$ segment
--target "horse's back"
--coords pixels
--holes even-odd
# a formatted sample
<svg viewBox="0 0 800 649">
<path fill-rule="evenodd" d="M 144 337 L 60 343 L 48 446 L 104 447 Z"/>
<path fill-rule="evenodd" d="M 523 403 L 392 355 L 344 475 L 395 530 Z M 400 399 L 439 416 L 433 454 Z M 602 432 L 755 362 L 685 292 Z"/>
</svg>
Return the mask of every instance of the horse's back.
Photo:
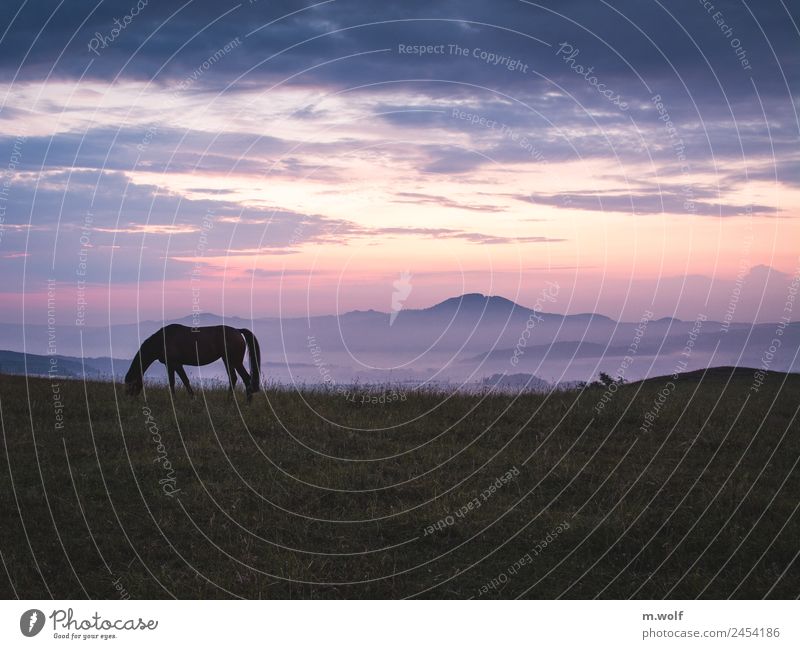
<svg viewBox="0 0 800 649">
<path fill-rule="evenodd" d="M 233 333 L 238 333 L 238 329 L 225 325 L 218 325 L 199 327 L 191 327 L 177 323 L 173 323 L 163 327 L 161 331 L 165 337 L 172 338 L 174 337 L 179 338 L 193 339 L 198 338 L 211 338 L 224 335 L 227 336 Z"/>
<path fill-rule="evenodd" d="M 173 323 L 163 327 L 161 331 L 165 337 L 177 336 L 186 335 L 192 332 L 191 328 L 181 324 Z"/>
</svg>

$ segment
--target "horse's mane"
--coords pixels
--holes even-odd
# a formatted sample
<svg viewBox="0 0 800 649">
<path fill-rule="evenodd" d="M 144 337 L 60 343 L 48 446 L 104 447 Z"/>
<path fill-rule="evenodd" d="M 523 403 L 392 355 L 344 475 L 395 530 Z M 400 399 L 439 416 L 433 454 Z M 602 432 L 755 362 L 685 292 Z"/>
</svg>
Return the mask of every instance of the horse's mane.
<svg viewBox="0 0 800 649">
<path fill-rule="evenodd" d="M 133 358 L 128 371 L 126 374 L 126 380 L 134 375 L 137 370 L 139 375 L 143 375 L 142 366 L 142 358 L 143 354 L 148 354 L 159 346 L 159 339 L 163 338 L 163 328 L 158 330 L 143 341 Z"/>
</svg>

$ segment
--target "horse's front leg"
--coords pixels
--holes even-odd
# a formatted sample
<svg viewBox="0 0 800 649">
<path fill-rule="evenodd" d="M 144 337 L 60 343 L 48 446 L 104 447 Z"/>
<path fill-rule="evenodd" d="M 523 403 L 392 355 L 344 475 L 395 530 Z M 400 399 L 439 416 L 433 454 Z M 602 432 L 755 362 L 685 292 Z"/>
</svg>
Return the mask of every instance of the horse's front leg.
<svg viewBox="0 0 800 649">
<path fill-rule="evenodd" d="M 175 367 L 171 365 L 167 365 L 168 378 L 170 391 L 173 397 L 175 396 Z"/>
<path fill-rule="evenodd" d="M 179 365 L 175 368 L 185 387 L 189 395 L 192 397 L 194 396 L 194 392 L 190 385 L 188 377 L 182 365 Z"/>
<path fill-rule="evenodd" d="M 234 397 L 235 393 L 235 387 L 237 379 L 236 376 L 236 372 L 233 365 L 223 358 L 225 365 L 226 373 L 228 374 L 229 382 L 229 397 Z"/>
</svg>

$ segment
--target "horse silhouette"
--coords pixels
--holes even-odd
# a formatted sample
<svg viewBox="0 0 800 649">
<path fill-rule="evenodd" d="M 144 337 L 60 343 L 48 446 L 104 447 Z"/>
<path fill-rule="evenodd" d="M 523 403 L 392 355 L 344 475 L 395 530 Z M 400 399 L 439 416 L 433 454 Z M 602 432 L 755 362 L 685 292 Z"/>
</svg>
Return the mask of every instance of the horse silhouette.
<svg viewBox="0 0 800 649">
<path fill-rule="evenodd" d="M 170 324 L 159 330 L 144 341 L 133 360 L 125 378 L 126 394 L 137 395 L 143 390 L 143 376 L 150 365 L 157 360 L 166 366 L 171 394 L 175 395 L 175 372 L 180 377 L 190 396 L 194 394 L 184 369 L 184 365 L 197 366 L 206 365 L 219 359 L 223 360 L 229 378 L 231 395 L 235 389 L 237 371 L 246 388 L 248 403 L 260 387 L 260 346 L 254 334 L 249 329 L 239 329 L 224 325 L 204 327 L 189 327 L 178 324 Z M 249 350 L 250 373 L 244 368 L 244 354 Z"/>
</svg>

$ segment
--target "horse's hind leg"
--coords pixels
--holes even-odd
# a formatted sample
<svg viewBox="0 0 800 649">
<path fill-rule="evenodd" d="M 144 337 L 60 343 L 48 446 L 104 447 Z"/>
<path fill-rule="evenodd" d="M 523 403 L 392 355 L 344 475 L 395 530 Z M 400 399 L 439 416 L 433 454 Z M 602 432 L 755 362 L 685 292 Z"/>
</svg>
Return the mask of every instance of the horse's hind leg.
<svg viewBox="0 0 800 649">
<path fill-rule="evenodd" d="M 245 385 L 246 389 L 247 397 L 247 402 L 251 401 L 252 396 L 251 385 L 250 386 L 251 379 L 250 375 L 245 368 L 242 362 L 240 362 L 236 369 L 241 377 Z"/>
<path fill-rule="evenodd" d="M 182 365 L 178 365 L 176 368 L 176 371 L 181 379 L 189 395 L 193 397 L 194 396 L 194 392 L 190 385 L 188 377 Z"/>
</svg>

